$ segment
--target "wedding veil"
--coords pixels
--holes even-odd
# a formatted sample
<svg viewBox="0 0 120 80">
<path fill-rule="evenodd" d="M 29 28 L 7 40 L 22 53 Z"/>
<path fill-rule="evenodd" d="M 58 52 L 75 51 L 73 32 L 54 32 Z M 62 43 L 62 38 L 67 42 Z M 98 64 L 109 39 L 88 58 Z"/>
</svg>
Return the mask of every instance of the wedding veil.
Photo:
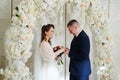
<svg viewBox="0 0 120 80">
<path fill-rule="evenodd" d="M 34 70 L 33 68 L 34 72 L 33 75 L 34 73 L 34 80 L 42 80 L 41 77 L 42 76 L 41 73 L 41 64 L 42 64 L 40 52 L 39 47 L 41 34 L 41 28 L 39 27 L 38 27 L 33 30 L 34 36 L 33 45 L 33 49 L 34 63 Z"/>
</svg>

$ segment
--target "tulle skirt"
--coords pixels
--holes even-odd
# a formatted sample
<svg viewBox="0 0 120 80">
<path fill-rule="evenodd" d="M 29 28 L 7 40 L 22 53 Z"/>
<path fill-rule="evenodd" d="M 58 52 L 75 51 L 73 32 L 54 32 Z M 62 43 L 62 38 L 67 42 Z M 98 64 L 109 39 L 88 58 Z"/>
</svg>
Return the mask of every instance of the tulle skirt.
<svg viewBox="0 0 120 80">
<path fill-rule="evenodd" d="M 59 72 L 57 66 L 58 65 L 54 62 L 49 62 L 51 63 L 44 62 L 42 68 L 42 75 L 41 75 L 43 79 L 41 80 L 59 80 L 60 79 L 59 76 Z"/>
</svg>

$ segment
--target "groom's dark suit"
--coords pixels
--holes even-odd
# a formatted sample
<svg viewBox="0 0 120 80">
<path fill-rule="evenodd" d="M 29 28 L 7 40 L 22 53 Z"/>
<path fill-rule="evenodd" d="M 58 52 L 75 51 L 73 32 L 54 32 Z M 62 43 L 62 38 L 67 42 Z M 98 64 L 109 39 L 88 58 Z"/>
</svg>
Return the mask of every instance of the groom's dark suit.
<svg viewBox="0 0 120 80">
<path fill-rule="evenodd" d="M 90 44 L 89 38 L 86 33 L 82 30 L 77 37 L 74 37 L 71 43 L 70 52 L 69 51 L 70 63 L 69 69 L 70 73 L 70 80 L 88 80 L 88 78 L 91 72 L 90 60 L 89 59 Z"/>
</svg>

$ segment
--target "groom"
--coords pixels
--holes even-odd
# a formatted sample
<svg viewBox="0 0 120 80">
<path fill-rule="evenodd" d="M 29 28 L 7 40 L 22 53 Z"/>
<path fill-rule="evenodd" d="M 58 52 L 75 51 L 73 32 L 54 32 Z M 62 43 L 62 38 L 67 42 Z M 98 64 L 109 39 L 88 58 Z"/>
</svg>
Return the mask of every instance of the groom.
<svg viewBox="0 0 120 80">
<path fill-rule="evenodd" d="M 68 49 L 65 50 L 65 53 L 68 54 L 69 58 L 70 56 L 70 63 L 69 67 L 70 75 L 70 80 L 89 80 L 89 76 L 91 73 L 91 68 L 89 56 L 90 47 L 90 43 L 89 38 L 85 32 L 83 31 L 85 30 L 82 30 L 79 24 L 76 20 L 71 20 L 67 25 L 67 27 L 69 31 L 73 36 L 74 34 L 74 37 L 71 43 L 70 50 Z"/>
</svg>

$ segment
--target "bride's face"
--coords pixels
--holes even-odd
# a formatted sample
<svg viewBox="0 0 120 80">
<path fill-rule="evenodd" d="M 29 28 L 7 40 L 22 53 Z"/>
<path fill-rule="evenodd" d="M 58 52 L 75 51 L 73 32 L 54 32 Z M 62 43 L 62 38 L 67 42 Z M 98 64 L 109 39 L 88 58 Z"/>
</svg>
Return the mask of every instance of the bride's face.
<svg viewBox="0 0 120 80">
<path fill-rule="evenodd" d="M 48 32 L 45 32 L 47 38 L 48 37 L 50 40 L 53 36 L 54 32 L 54 28 L 52 26 Z"/>
</svg>

